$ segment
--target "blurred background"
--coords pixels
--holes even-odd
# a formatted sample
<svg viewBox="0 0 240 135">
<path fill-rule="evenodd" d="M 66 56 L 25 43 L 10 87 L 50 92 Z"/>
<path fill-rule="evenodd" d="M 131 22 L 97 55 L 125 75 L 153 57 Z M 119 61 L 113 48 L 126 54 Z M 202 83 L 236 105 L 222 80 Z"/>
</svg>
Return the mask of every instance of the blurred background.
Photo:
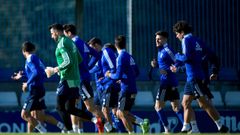
<svg viewBox="0 0 240 135">
<path fill-rule="evenodd" d="M 0 94 L 0 109 L 6 110 L 6 108 L 17 109 L 21 108 L 24 96 L 21 91 L 21 82 L 17 81 L 12 81 L 10 77 L 14 72 L 24 68 L 24 58 L 21 52 L 21 45 L 24 41 L 29 40 L 37 45 L 37 53 L 44 62 L 46 66 L 52 66 L 56 65 L 54 53 L 56 45 L 50 36 L 48 26 L 55 22 L 63 24 L 70 23 L 77 25 L 78 35 L 86 42 L 93 37 L 97 37 L 101 39 L 103 43 L 113 42 L 115 36 L 121 34 L 127 36 L 128 42 L 128 51 L 135 57 L 136 61 L 140 68 L 141 72 L 140 76 L 137 78 L 137 82 L 139 93 L 134 109 L 139 111 L 144 109 L 152 111 L 155 98 L 155 94 L 159 86 L 159 74 L 157 69 L 152 71 L 152 78 L 149 78 L 150 62 L 157 54 L 155 46 L 155 32 L 159 30 L 164 30 L 170 33 L 169 44 L 176 52 L 181 51 L 181 44 L 176 38 L 172 30 L 172 26 L 179 20 L 186 20 L 193 26 L 194 34 L 204 40 L 208 46 L 215 50 L 221 61 L 221 69 L 219 75 L 219 80 L 211 83 L 210 88 L 214 92 L 216 103 L 218 108 L 224 110 L 234 109 L 239 110 L 240 108 L 240 47 L 240 28 L 239 24 L 240 2 L 237 0 L 20 0 L 0 0 Z M 47 90 L 50 94 L 55 91 L 59 77 L 55 76 L 47 80 L 46 86 Z M 177 74 L 180 81 L 179 91 L 182 92 L 185 80 L 185 74 Z M 46 101 L 50 108 L 54 108 L 54 100 L 49 99 L 46 95 Z M 4 95 L 4 93 L 10 93 L 10 95 Z"/>
</svg>

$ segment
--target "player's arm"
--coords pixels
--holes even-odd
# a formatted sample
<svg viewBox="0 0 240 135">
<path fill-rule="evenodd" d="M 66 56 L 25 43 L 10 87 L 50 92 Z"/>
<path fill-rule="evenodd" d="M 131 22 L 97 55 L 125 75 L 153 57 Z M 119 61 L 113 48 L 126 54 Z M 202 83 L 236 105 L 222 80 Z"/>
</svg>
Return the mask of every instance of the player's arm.
<svg viewBox="0 0 240 135">
<path fill-rule="evenodd" d="M 208 48 L 207 49 L 207 54 L 206 56 L 209 61 L 211 65 L 211 71 L 210 80 L 215 80 L 217 79 L 220 68 L 220 63 L 219 59 L 216 54 L 212 49 Z"/>
<path fill-rule="evenodd" d="M 211 66 L 213 75 L 214 74 L 218 74 L 219 72 L 220 67 L 220 63 L 219 59 L 216 54 L 215 52 L 210 49 L 209 48 L 208 55 L 208 59 L 209 59 Z"/>
<path fill-rule="evenodd" d="M 58 70 L 60 70 L 60 71 L 65 69 L 69 67 L 71 63 L 71 61 L 70 57 L 68 53 L 65 49 L 66 48 L 60 48 L 60 52 L 63 59 L 63 62 L 58 66 Z M 81 56 L 80 54 L 79 58 Z"/>
<path fill-rule="evenodd" d="M 120 80 L 122 78 L 123 74 L 123 67 L 122 63 L 123 63 L 121 58 L 119 57 L 117 61 L 118 62 L 117 65 L 118 65 L 115 73 L 109 72 L 109 71 L 104 75 L 112 79 L 116 80 Z"/>
<path fill-rule="evenodd" d="M 192 55 L 191 57 L 190 49 L 188 44 L 189 44 L 187 40 L 183 40 L 182 43 L 182 54 L 179 53 L 175 54 L 176 61 L 177 60 L 185 63 L 186 62 L 191 59 Z"/>
<path fill-rule="evenodd" d="M 16 80 L 22 79 L 22 78 L 26 77 L 25 72 L 21 71 L 16 72 L 18 73 L 15 72 L 11 77 L 11 79 Z"/>
<path fill-rule="evenodd" d="M 101 68 L 99 66 L 100 62 L 98 62 L 98 64 L 97 62 L 93 68 L 89 70 L 89 74 L 90 72 L 92 74 L 97 72 L 101 70 Z"/>
</svg>

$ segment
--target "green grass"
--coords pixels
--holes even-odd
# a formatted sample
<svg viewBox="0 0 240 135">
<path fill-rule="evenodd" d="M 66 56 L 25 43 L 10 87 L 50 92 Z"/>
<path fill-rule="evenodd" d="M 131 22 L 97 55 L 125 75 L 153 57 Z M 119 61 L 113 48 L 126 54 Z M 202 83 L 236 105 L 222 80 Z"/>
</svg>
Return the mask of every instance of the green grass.
<svg viewBox="0 0 240 135">
<path fill-rule="evenodd" d="M 0 133 L 0 135 L 40 135 L 40 133 L 30 133 L 32 134 L 24 133 Z M 125 134 L 121 133 L 122 134 L 116 133 L 105 133 L 101 135 L 129 135 L 125 133 L 123 133 Z M 202 135 L 218 135 L 221 133 L 201 133 L 201 134 Z M 84 133 L 80 135 L 99 135 L 97 133 L 93 134 L 95 133 Z M 48 133 L 45 135 L 61 135 L 61 133 Z M 221 134 L 222 135 L 232 135 L 230 134 L 236 135 L 240 135 L 240 133 L 230 133 L 226 134 Z M 173 133 L 171 134 L 174 135 L 186 135 L 188 134 Z M 78 135 L 80 134 L 65 134 L 68 135 Z M 157 134 L 150 134 L 153 135 L 159 135 L 159 133 L 155 133 Z M 137 135 L 143 135 L 141 134 L 134 134 Z M 193 134 L 194 135 L 200 135 L 200 134 Z"/>
</svg>

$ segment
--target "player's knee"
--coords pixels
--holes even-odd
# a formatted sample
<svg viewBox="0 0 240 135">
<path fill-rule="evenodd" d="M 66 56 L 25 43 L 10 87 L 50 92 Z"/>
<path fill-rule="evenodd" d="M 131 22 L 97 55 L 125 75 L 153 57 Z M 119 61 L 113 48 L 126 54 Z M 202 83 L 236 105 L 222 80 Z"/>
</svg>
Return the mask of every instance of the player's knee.
<svg viewBox="0 0 240 135">
<path fill-rule="evenodd" d="M 165 104 L 164 102 L 156 102 L 154 107 L 156 111 L 160 111 L 161 110 L 164 108 Z"/>
<path fill-rule="evenodd" d="M 123 111 L 119 110 L 117 112 L 117 116 L 120 120 L 121 119 L 125 116 L 124 115 Z"/>
<path fill-rule="evenodd" d="M 21 118 L 27 121 L 28 117 L 30 117 L 30 113 L 29 115 L 26 111 L 22 111 L 21 116 Z"/>
<path fill-rule="evenodd" d="M 182 105 L 184 109 L 185 109 L 189 108 L 191 104 L 187 101 L 182 101 Z"/>
<path fill-rule="evenodd" d="M 107 113 L 109 113 L 109 109 L 107 107 L 103 107 L 102 110 L 102 112 L 106 114 Z"/>
<path fill-rule="evenodd" d="M 94 107 L 90 106 L 88 106 L 86 107 L 89 112 L 93 112 L 94 111 Z"/>
<path fill-rule="evenodd" d="M 155 105 L 154 107 L 157 112 L 163 109 L 164 108 L 159 105 Z"/>
<path fill-rule="evenodd" d="M 210 107 L 210 104 L 207 102 L 203 102 L 205 103 L 199 103 L 199 107 L 205 110 L 205 109 Z"/>
</svg>

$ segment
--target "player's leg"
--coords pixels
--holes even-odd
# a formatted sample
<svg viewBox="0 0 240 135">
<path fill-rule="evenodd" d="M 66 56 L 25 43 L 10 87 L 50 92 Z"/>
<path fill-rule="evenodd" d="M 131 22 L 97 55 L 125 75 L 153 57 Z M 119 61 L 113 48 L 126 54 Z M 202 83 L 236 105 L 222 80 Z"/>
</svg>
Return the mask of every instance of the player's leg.
<svg viewBox="0 0 240 135">
<path fill-rule="evenodd" d="M 209 81 L 205 80 L 203 84 L 204 85 L 204 89 L 202 89 L 203 93 L 205 96 L 207 100 L 210 104 L 212 104 L 212 100 L 214 97 L 209 88 Z"/>
<path fill-rule="evenodd" d="M 183 119 L 183 111 L 181 109 L 180 105 L 179 100 L 175 100 L 171 101 L 172 110 L 174 111 L 181 122 L 183 125 L 184 120 Z"/>
<path fill-rule="evenodd" d="M 24 104 L 23 108 L 21 112 L 21 117 L 26 121 L 30 124 L 28 125 L 32 125 L 32 127 L 36 128 L 39 132 L 44 133 L 48 132 L 47 131 L 44 126 L 40 125 L 42 124 L 38 122 L 36 118 L 35 120 L 35 118 L 31 116 L 31 110 L 35 109 L 34 108 L 34 106 L 38 106 L 38 105 L 34 99 L 34 97 L 30 98 L 27 98 L 27 99 Z M 31 131 L 30 129 L 29 132 Z M 37 100 L 39 100 L 38 98 Z"/>
<path fill-rule="evenodd" d="M 83 100 L 86 107 L 89 112 L 94 113 L 92 114 L 98 118 L 102 118 L 104 117 L 102 111 L 97 109 L 96 107 L 95 109 L 93 94 L 93 90 L 91 86 L 89 81 L 83 81 L 82 80 L 81 85 L 80 91 L 82 100 Z"/>
<path fill-rule="evenodd" d="M 184 95 L 183 97 L 182 104 L 184 111 L 184 120 L 183 129 L 182 127 L 181 132 L 187 132 L 191 130 L 190 123 L 191 119 L 191 115 L 194 111 L 192 107 L 191 108 L 191 103 L 194 98 L 194 96 L 190 95 Z"/>
<path fill-rule="evenodd" d="M 102 110 L 103 103 L 104 97 L 105 99 L 103 87 L 100 85 L 99 84 L 94 94 L 94 105 L 97 110 Z M 99 120 L 101 119 L 101 121 L 97 122 L 95 126 L 96 127 L 95 130 L 96 132 L 103 133 L 104 131 L 104 123 L 103 118 L 96 118 Z"/>
<path fill-rule="evenodd" d="M 60 130 L 64 130 L 65 127 L 63 123 L 59 121 L 52 116 L 48 114 L 46 114 L 44 110 L 36 110 L 35 113 L 36 111 L 37 120 L 41 121 L 42 122 L 46 122 L 53 125 L 57 126 Z"/>
<path fill-rule="evenodd" d="M 71 91 L 71 94 L 70 92 L 65 106 L 68 113 L 73 115 L 77 116 L 83 120 L 87 121 L 91 121 L 91 120 L 93 117 L 91 113 L 87 111 L 79 109 L 76 106 L 76 101 L 79 97 L 78 93 L 79 89 L 78 87 L 74 88 L 76 87 L 72 88 L 68 88 L 69 91 Z"/>
<path fill-rule="evenodd" d="M 111 118 L 113 122 L 112 124 L 113 128 L 113 132 L 126 132 L 126 130 L 122 131 L 124 130 L 121 130 L 121 127 L 123 127 L 123 124 L 122 123 L 117 116 L 118 103 L 118 99 L 119 95 L 120 87 L 118 84 L 116 84 L 113 86 L 113 90 L 111 92 L 109 107 L 112 108 L 111 111 Z"/>
<path fill-rule="evenodd" d="M 215 123 L 217 126 L 219 131 L 222 132 L 228 132 L 228 128 L 225 126 L 223 124 L 220 119 L 220 115 L 214 106 L 210 103 L 209 102 L 204 95 L 203 91 L 205 91 L 202 89 L 208 89 L 205 86 L 203 81 L 199 80 L 197 80 L 194 84 L 194 86 L 195 90 L 198 95 L 198 99 L 197 100 L 199 104 L 199 106 L 205 110 Z"/>
<path fill-rule="evenodd" d="M 57 110 L 61 118 L 62 119 L 67 131 L 65 132 L 70 131 L 72 130 L 72 125 L 70 117 L 70 115 L 67 111 L 65 107 L 67 100 L 66 96 L 62 95 L 57 95 Z"/>
<path fill-rule="evenodd" d="M 157 94 L 154 109 L 155 107 L 155 110 L 157 113 L 159 119 L 159 123 L 163 125 L 165 133 L 169 133 L 170 131 L 168 125 L 169 127 L 169 124 L 167 120 L 167 116 L 166 118 L 165 113 L 163 109 L 165 107 L 166 95 L 167 89 L 161 86 L 160 87 L 158 90 Z"/>
<path fill-rule="evenodd" d="M 30 133 L 34 131 L 34 126 L 32 125 L 28 122 L 27 125 L 27 132 Z M 30 112 L 32 117 L 34 117 L 36 120 L 36 112 L 34 110 Z"/>
<path fill-rule="evenodd" d="M 193 112 L 195 111 L 191 112 L 190 116 L 191 114 L 191 121 L 190 122 L 191 126 L 192 130 L 191 128 L 191 133 L 199 133 L 200 132 L 197 124 L 196 119 L 195 112 Z"/>
<path fill-rule="evenodd" d="M 112 108 L 112 114 L 111 112 L 113 123 L 113 128 L 114 128 L 116 132 L 120 132 L 121 133 L 126 132 L 126 129 L 125 131 L 123 127 L 122 129 L 123 125 L 121 121 L 117 116 L 117 106 Z"/>
<path fill-rule="evenodd" d="M 120 110 L 118 110 L 117 113 L 118 118 L 121 119 L 124 125 L 124 126 L 128 132 L 129 134 L 134 133 L 132 122 L 132 120 L 131 122 L 128 118 L 128 111 Z"/>
<path fill-rule="evenodd" d="M 115 97 L 118 97 L 118 90 L 114 88 L 113 84 L 112 86 L 108 87 L 108 88 L 106 91 L 105 89 L 103 93 L 102 106 L 102 110 L 105 117 L 106 121 L 104 125 L 105 128 L 107 132 L 111 132 L 116 129 L 113 129 L 113 123 L 112 118 L 110 112 L 110 108 L 116 108 L 118 103 L 118 98 Z"/>
<path fill-rule="evenodd" d="M 80 99 L 77 104 L 77 108 L 83 111 L 87 111 L 86 107 L 82 99 L 79 97 Z M 84 128 L 83 123 L 84 121 L 83 120 L 79 118 L 78 124 L 79 126 L 78 133 L 84 133 L 84 129 L 83 131 Z"/>
<path fill-rule="evenodd" d="M 74 133 L 78 133 L 79 125 L 79 119 L 80 121 L 79 117 L 75 116 L 76 115 L 71 115 L 71 119 L 73 131 Z"/>
<path fill-rule="evenodd" d="M 192 99 L 193 101 L 195 97 L 192 95 L 194 95 L 193 82 L 191 81 L 187 82 L 186 83 L 184 89 L 184 93 L 182 101 L 182 104 L 184 112 L 184 121 L 183 126 L 181 130 L 181 132 L 187 132 L 191 130 L 190 122 L 191 120 L 191 116 L 194 111 L 191 105 L 192 101 Z"/>
<path fill-rule="evenodd" d="M 136 120 L 136 116 L 130 113 L 130 111 L 133 105 L 135 100 L 136 94 L 125 93 L 125 92 L 120 91 L 119 96 L 118 103 L 118 107 L 117 114 L 118 118 L 122 120 L 124 126 L 128 132 L 128 133 L 132 133 L 134 132 L 132 123 L 139 123 L 137 124 L 142 125 L 144 121 L 141 118 L 137 117 L 138 119 Z M 146 128 L 143 128 L 143 133 L 145 133 L 149 132 L 149 119 L 146 124 Z M 135 122 L 139 120 L 140 118 L 141 119 L 141 122 Z"/>
<path fill-rule="evenodd" d="M 199 106 L 206 111 L 213 121 L 214 121 L 217 126 L 219 131 L 222 132 L 228 132 L 228 131 L 227 127 L 224 126 L 220 119 L 220 115 L 219 113 L 214 106 L 213 107 L 211 103 L 209 103 L 209 101 L 204 97 L 206 96 L 201 96 L 198 100 Z"/>
<path fill-rule="evenodd" d="M 170 87 L 167 94 L 167 99 L 171 101 L 172 110 L 175 112 L 182 124 L 183 124 L 184 120 L 183 119 L 183 112 L 181 108 L 181 106 L 179 102 L 180 96 L 177 88 L 175 87 Z"/>
</svg>

